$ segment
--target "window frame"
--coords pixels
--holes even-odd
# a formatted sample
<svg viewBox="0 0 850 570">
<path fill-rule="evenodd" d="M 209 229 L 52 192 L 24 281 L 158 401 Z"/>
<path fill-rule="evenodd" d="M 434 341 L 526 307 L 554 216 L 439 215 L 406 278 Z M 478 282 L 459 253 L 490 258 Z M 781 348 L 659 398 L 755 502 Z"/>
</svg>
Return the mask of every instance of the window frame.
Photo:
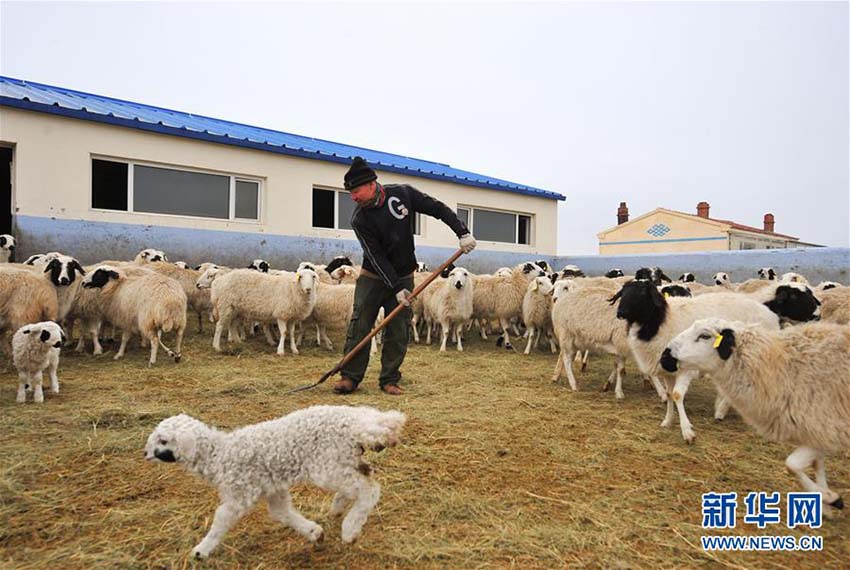
<svg viewBox="0 0 850 570">
<path fill-rule="evenodd" d="M 457 204 L 455 211 L 456 215 L 460 209 L 467 211 L 468 228 L 471 234 L 475 235 L 474 222 L 476 209 L 497 213 L 514 215 L 514 242 L 508 242 L 489 240 L 479 240 L 489 243 L 534 247 L 534 239 L 535 217 L 532 213 L 509 210 L 504 210 L 496 208 L 471 206 L 466 204 Z M 519 238 L 520 221 L 520 216 L 527 217 L 529 226 L 528 229 L 529 243 L 520 243 Z"/>
<path fill-rule="evenodd" d="M 350 194 L 347 190 L 315 184 L 311 187 L 311 210 L 310 214 L 311 224 L 311 229 L 323 231 L 342 231 L 354 233 L 354 230 L 349 228 L 341 228 L 339 222 L 339 215 L 340 211 L 339 204 L 339 200 L 342 199 L 340 195 L 346 195 Z M 312 192 L 317 190 L 335 193 L 334 206 L 334 227 L 316 226 L 312 225 L 313 213 L 313 196 Z M 419 237 L 424 237 L 424 222 L 425 216 L 418 212 L 414 212 L 414 216 L 419 220 L 419 233 L 416 233 L 416 225 L 414 222 L 414 236 Z"/>
<path fill-rule="evenodd" d="M 185 166 L 179 166 L 169 163 L 160 163 L 148 161 L 114 157 L 106 155 L 91 154 L 89 158 L 89 211 L 108 213 L 117 213 L 175 218 L 195 220 L 205 220 L 230 223 L 262 224 L 265 210 L 265 179 L 257 176 L 210 170 Z M 184 214 L 177 214 L 134 211 L 134 169 L 136 165 L 162 169 L 218 176 L 229 177 L 229 193 L 228 218 L 222 218 Z M 122 163 L 127 165 L 127 210 L 119 210 L 93 207 L 93 201 L 94 197 L 92 192 L 93 180 L 93 160 Z M 236 181 L 257 184 L 257 219 L 235 217 Z"/>
</svg>

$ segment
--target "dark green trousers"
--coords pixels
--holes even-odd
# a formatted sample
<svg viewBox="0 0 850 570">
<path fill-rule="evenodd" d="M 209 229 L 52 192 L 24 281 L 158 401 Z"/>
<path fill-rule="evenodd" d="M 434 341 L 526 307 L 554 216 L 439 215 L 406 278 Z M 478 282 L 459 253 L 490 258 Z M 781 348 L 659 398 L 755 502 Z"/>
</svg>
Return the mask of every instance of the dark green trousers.
<svg viewBox="0 0 850 570">
<path fill-rule="evenodd" d="M 398 305 L 396 296 L 381 280 L 361 275 L 356 282 L 352 317 L 348 327 L 346 341 L 343 353 L 346 354 L 358 344 L 372 330 L 380 308 L 383 307 L 386 316 Z M 412 312 L 408 306 L 383 329 L 384 335 L 381 356 L 381 371 L 379 379 L 380 386 L 398 383 L 401 378 L 400 368 L 404 360 L 409 340 L 409 328 Z M 341 371 L 341 376 L 349 378 L 358 384 L 363 380 L 370 358 L 370 347 L 368 343 Z M 411 292 L 414 288 L 412 276 L 401 279 L 401 283 Z"/>
</svg>

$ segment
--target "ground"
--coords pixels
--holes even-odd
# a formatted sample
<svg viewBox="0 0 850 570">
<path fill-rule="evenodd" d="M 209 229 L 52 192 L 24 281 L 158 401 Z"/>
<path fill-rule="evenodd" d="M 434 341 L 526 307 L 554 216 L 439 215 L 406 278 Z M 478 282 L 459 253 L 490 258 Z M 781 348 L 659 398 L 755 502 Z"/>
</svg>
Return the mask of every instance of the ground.
<svg viewBox="0 0 850 570">
<path fill-rule="evenodd" d="M 704 531 L 701 527 L 701 493 L 709 492 L 781 491 L 801 490 L 782 462 L 791 448 L 762 441 L 735 414 L 720 424 L 712 420 L 713 388 L 695 382 L 686 402 L 698 436 L 693 446 L 684 445 L 678 428 L 660 429 L 663 407 L 652 389 L 643 386 L 630 362 L 625 401 L 599 390 L 612 365 L 608 357 L 592 357 L 576 394 L 550 380 L 556 357 L 542 351 L 526 357 L 471 338 L 464 353 L 437 353 L 437 346 L 412 346 L 404 367 L 403 398 L 380 394 L 374 368 L 355 396 L 333 396 L 328 385 L 289 396 L 287 390 L 317 380 L 341 355 L 311 346 L 297 356 L 278 357 L 258 338 L 220 356 L 211 350 L 209 329 L 202 335 L 189 335 L 181 364 L 174 364 L 161 352 L 158 365 L 147 368 L 147 350 L 133 349 L 122 362 L 64 351 L 60 367 L 62 394 L 46 394 L 45 404 L 15 404 L 16 375 L 8 362 L 0 378 L 0 416 L 3 452 L 0 458 L 0 567 L 10 569 L 188 568 L 199 564 L 189 560 L 190 549 L 205 535 L 218 500 L 214 489 L 176 465 L 144 461 L 142 449 L 148 435 L 160 419 L 183 411 L 224 429 L 270 419 L 313 404 L 365 404 L 402 410 L 410 417 L 402 445 L 366 456 L 383 488 L 381 500 L 354 546 L 339 541 L 339 520 L 327 516 L 331 496 L 307 485 L 293 490 L 297 507 L 326 528 L 325 544 L 315 548 L 270 518 L 262 504 L 233 529 L 203 567 L 211 569 L 309 567 L 322 568 L 656 567 L 813 568 L 847 566 L 849 521 L 842 512 L 811 533 L 824 537 L 824 551 L 792 553 L 705 553 L 700 546 L 701 534 L 807 535 L 780 525 L 760 531 L 741 522 L 743 500 L 736 531 Z M 846 456 L 833 457 L 827 463 L 831 486 L 846 495 L 850 473 Z"/>
</svg>

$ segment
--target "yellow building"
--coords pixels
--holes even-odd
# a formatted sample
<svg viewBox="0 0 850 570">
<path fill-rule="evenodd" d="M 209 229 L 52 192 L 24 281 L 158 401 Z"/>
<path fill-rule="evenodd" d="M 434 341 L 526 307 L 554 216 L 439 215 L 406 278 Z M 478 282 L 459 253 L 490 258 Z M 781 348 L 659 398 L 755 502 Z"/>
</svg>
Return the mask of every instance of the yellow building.
<svg viewBox="0 0 850 570">
<path fill-rule="evenodd" d="M 696 215 L 662 208 L 658 208 L 630 221 L 627 203 L 622 202 L 618 210 L 618 225 L 599 233 L 599 254 L 606 255 L 760 249 L 778 249 L 810 246 L 814 244 L 800 243 L 799 238 L 774 232 L 775 220 L 773 214 L 765 213 L 761 229 L 731 221 L 711 218 L 709 214 L 710 206 L 707 202 L 699 202 Z"/>
</svg>

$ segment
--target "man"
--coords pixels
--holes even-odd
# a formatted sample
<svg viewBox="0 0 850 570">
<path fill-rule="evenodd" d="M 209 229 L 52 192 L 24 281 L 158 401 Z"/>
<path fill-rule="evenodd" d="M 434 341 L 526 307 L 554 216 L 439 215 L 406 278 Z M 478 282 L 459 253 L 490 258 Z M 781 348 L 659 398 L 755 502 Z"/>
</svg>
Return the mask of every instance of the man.
<svg viewBox="0 0 850 570">
<path fill-rule="evenodd" d="M 437 218 L 446 223 L 459 238 L 459 246 L 467 254 L 474 249 L 476 242 L 466 226 L 451 209 L 441 202 L 408 185 L 398 184 L 384 186 L 377 182 L 377 175 L 361 157 L 355 157 L 344 179 L 344 185 L 357 205 L 350 222 L 363 249 L 363 264 L 361 274 L 356 283 L 353 313 L 349 324 L 344 351 L 345 355 L 370 332 L 381 306 L 387 315 L 400 303 L 409 307 L 408 298 L 413 287 L 413 274 L 417 266 L 413 236 L 415 216 L 417 212 Z M 398 384 L 401 378 L 400 368 L 407 350 L 411 312 L 408 307 L 385 327 L 379 382 L 383 392 L 392 395 L 403 394 Z M 363 378 L 369 361 L 369 349 L 364 347 L 341 371 L 341 380 L 333 387 L 336 393 L 347 394 L 355 391 Z"/>
</svg>

